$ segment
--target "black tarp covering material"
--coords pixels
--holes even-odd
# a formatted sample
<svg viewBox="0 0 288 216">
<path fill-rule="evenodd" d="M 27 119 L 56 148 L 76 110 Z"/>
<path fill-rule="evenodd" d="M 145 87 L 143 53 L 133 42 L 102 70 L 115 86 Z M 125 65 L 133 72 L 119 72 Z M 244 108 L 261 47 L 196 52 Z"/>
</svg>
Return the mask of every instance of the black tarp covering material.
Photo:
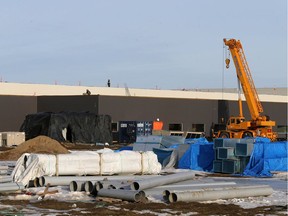
<svg viewBox="0 0 288 216">
<path fill-rule="evenodd" d="M 26 140 L 34 138 L 40 135 L 44 135 L 61 142 L 84 143 L 107 143 L 112 144 L 111 116 L 107 115 L 97 115 L 92 113 L 86 112 L 77 113 L 75 112 L 66 112 L 54 113 L 46 112 L 44 113 L 30 114 L 26 116 L 25 120 L 22 125 L 20 131 L 25 132 L 26 136 Z"/>
</svg>

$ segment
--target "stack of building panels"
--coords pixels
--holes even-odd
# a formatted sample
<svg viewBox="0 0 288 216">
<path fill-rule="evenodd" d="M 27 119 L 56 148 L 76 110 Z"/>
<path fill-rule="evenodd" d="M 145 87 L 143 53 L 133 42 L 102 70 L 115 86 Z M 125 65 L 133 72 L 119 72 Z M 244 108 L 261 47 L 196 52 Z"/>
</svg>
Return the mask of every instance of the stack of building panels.
<svg viewBox="0 0 288 216">
<path fill-rule="evenodd" d="M 253 138 L 241 139 L 225 139 L 219 138 L 214 140 L 214 152 L 213 171 L 218 173 L 237 174 L 242 173 L 244 170 L 249 161 L 251 153 L 252 153 L 254 140 Z"/>
<path fill-rule="evenodd" d="M 133 151 L 152 151 L 154 147 L 155 148 L 159 148 L 161 147 L 161 143 L 162 137 L 160 136 L 154 136 L 150 135 L 152 136 L 137 136 L 136 142 L 133 145 Z"/>
</svg>

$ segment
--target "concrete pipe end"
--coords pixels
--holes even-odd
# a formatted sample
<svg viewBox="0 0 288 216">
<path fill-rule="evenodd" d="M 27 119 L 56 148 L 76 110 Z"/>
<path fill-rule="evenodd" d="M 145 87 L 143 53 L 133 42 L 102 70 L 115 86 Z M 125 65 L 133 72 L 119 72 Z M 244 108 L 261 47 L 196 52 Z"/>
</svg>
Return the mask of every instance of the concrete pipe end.
<svg viewBox="0 0 288 216">
<path fill-rule="evenodd" d="M 163 199 L 165 202 L 169 202 L 169 198 L 170 192 L 168 190 L 164 190 L 162 194 L 163 195 Z"/>
<path fill-rule="evenodd" d="M 169 196 L 169 202 L 173 203 L 171 202 L 177 202 L 177 195 L 175 193 L 171 193 Z"/>
<path fill-rule="evenodd" d="M 34 180 L 34 187 L 40 187 L 39 178 L 37 176 Z"/>
<path fill-rule="evenodd" d="M 131 189 L 134 190 L 139 190 L 140 186 L 138 182 L 133 182 L 131 186 Z"/>
<path fill-rule="evenodd" d="M 143 196 L 139 193 L 136 193 L 134 197 L 135 202 L 140 202 L 146 197 L 141 197 Z"/>
<path fill-rule="evenodd" d="M 96 182 L 95 185 L 96 190 L 98 191 L 103 188 L 103 184 L 99 182 Z"/>
<path fill-rule="evenodd" d="M 146 196 L 145 192 L 143 191 L 139 191 L 138 194 L 143 198 L 147 197 Z"/>
<path fill-rule="evenodd" d="M 93 190 L 94 186 L 92 182 L 91 181 L 87 181 L 84 186 L 85 191 L 91 193 Z"/>
<path fill-rule="evenodd" d="M 39 178 L 39 186 L 43 187 L 44 185 L 45 187 L 45 178 L 43 176 Z"/>
<path fill-rule="evenodd" d="M 73 192 L 77 191 L 77 185 L 76 181 L 71 181 L 69 185 L 70 191 Z"/>
</svg>

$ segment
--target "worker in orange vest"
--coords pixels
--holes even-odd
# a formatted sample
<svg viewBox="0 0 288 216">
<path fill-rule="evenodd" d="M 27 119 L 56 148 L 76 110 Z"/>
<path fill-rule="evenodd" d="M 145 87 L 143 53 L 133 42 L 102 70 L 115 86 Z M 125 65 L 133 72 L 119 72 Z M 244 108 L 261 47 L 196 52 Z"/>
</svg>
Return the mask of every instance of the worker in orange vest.
<svg viewBox="0 0 288 216">
<path fill-rule="evenodd" d="M 159 120 L 159 119 L 158 117 L 156 121 L 153 121 L 153 130 L 162 130 L 163 126 L 163 122 Z"/>
</svg>

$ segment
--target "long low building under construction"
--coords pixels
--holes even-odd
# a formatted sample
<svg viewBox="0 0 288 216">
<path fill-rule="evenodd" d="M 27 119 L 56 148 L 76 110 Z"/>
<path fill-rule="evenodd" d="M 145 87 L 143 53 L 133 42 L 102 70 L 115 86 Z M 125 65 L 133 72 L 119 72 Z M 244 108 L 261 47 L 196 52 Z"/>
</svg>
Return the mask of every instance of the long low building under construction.
<svg viewBox="0 0 288 216">
<path fill-rule="evenodd" d="M 0 110 L 0 131 L 19 131 L 26 115 L 42 112 L 91 112 L 99 115 L 106 114 L 111 116 L 112 122 L 112 129 L 115 131 L 119 130 L 119 122 L 124 121 L 153 121 L 158 118 L 164 122 L 163 129 L 174 131 L 187 131 L 202 132 L 209 136 L 211 132 L 211 128 L 218 124 L 222 124 L 226 122 L 229 116 L 237 116 L 239 111 L 237 91 L 219 90 L 169 90 L 118 88 L 106 87 L 69 86 L 61 85 L 29 84 L 7 83 L 0 83 L 0 99 L 1 103 Z M 258 94 L 264 109 L 264 114 L 270 116 L 270 119 L 276 121 L 276 125 L 274 130 L 279 132 L 279 137 L 287 137 L 287 88 L 278 88 L 274 89 L 259 89 Z M 250 117 L 249 111 L 246 105 L 244 96 L 242 94 L 244 115 L 248 120 Z"/>
</svg>

